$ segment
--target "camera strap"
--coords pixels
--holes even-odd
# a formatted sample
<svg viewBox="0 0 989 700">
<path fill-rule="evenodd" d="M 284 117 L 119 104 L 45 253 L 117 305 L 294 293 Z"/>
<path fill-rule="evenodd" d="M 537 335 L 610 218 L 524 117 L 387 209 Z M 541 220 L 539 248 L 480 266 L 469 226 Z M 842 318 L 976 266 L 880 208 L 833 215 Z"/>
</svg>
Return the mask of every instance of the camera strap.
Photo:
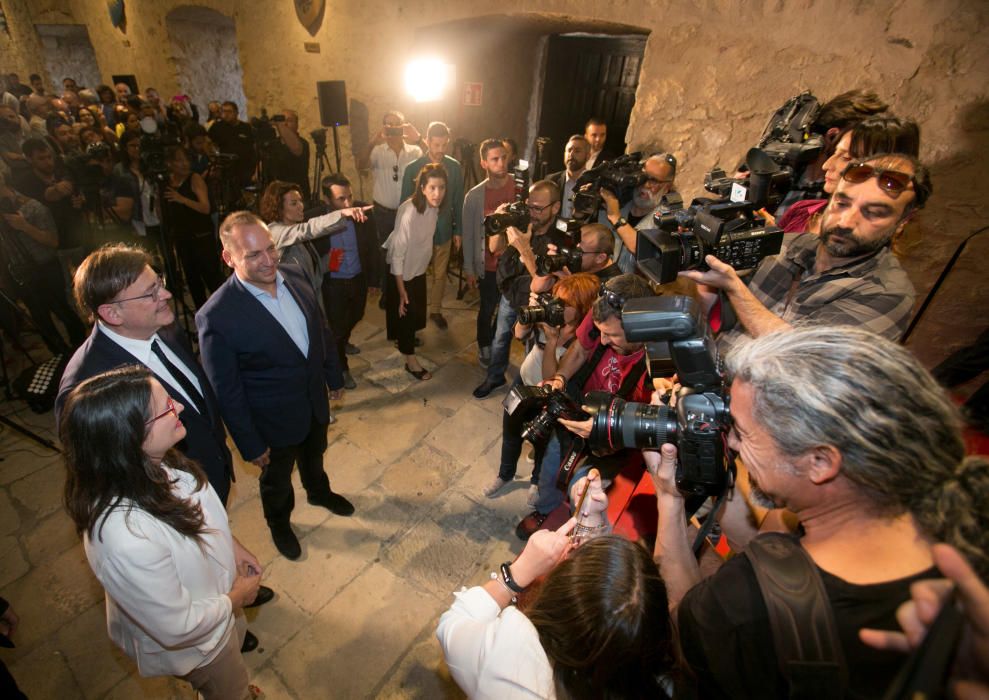
<svg viewBox="0 0 989 700">
<path fill-rule="evenodd" d="M 848 673 L 833 612 L 821 576 L 814 562 L 793 536 L 780 533 L 764 533 L 751 540 L 744 552 L 752 565 L 768 614 L 774 646 L 780 671 L 788 683 L 789 698 L 818 698 L 824 700 L 843 698 L 847 689 Z"/>
</svg>

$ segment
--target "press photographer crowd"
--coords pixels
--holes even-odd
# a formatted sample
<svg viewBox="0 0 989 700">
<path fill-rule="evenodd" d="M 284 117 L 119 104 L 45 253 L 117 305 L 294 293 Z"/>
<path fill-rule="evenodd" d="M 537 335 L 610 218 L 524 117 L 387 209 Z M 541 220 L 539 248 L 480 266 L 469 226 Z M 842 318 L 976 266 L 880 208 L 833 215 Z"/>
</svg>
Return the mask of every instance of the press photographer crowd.
<svg viewBox="0 0 989 700">
<path fill-rule="evenodd" d="M 565 144 L 536 140 L 540 157 L 529 163 L 512 140 L 494 136 L 454 154 L 451 128 L 437 120 L 418 126 L 391 110 L 356 161 L 372 183 L 369 202 L 341 172 L 324 173 L 326 129 L 302 136 L 295 110 L 242 121 L 236 102 L 209 102 L 204 113 L 184 94 L 170 99 L 126 83 L 85 88 L 66 77 L 56 96 L 33 74 L 28 87 L 10 73 L 0 85 L 0 279 L 7 325 L 23 314 L 61 363 L 54 413 L 65 455 L 65 505 L 105 594 L 109 634 L 145 674 L 184 678 L 205 698 L 256 698 L 243 655 L 258 646 L 242 611 L 272 601 L 261 562 L 232 535 L 225 510 L 235 474 L 229 442 L 258 469 L 262 513 L 279 554 L 296 561 L 303 551 L 291 524 L 296 465 L 308 502 L 346 518 L 355 507 L 332 487 L 324 462 L 333 401 L 359 386 L 348 360 L 362 351 L 351 338 L 369 303 L 384 309 L 386 330 L 413 385 L 434 378 L 419 354 L 427 324 L 450 333 L 443 302 L 451 279 L 476 315 L 477 362 L 483 376 L 472 398 L 503 397 L 500 463 L 480 498 L 504 497 L 522 466 L 531 482 L 515 533 L 526 545 L 482 585 L 456 592 L 436 631 L 449 672 L 467 695 L 480 698 L 989 697 L 989 460 L 967 454 L 962 430 L 989 426 L 984 390 L 960 409 L 945 389 L 989 353 L 967 350 L 929 372 L 900 342 L 915 310 L 916 292 L 898 258 L 900 237 L 934 192 L 916 121 L 894 114 L 877 94 L 856 88 L 825 101 L 801 92 L 772 113 L 763 134 L 730 172 L 715 167 L 692 199 L 677 189 L 678 158 L 669 152 L 618 154 L 604 120 L 584 114 Z M 12 636 L 17 619 L 0 598 L 0 631 Z M 23 698 L 6 669 L 0 667 L 0 695 Z"/>
</svg>

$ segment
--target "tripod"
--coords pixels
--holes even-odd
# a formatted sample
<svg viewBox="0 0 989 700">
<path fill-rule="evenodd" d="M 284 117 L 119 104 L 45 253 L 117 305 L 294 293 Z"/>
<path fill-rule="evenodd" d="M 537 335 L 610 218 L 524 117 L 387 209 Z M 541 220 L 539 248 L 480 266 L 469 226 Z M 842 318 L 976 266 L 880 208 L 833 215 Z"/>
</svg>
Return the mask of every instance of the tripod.
<svg viewBox="0 0 989 700">
<path fill-rule="evenodd" d="M 326 138 L 326 129 L 322 128 L 311 131 L 310 135 L 316 147 L 316 154 L 312 186 L 310 190 L 311 194 L 311 199 L 310 206 L 319 206 L 324 168 L 324 164 L 327 171 L 331 171 L 330 164 L 326 152 L 327 145 Z M 340 172 L 340 159 L 339 148 L 336 147 L 337 172 Z M 334 140 L 336 143 L 336 127 L 334 127 Z"/>
<path fill-rule="evenodd" d="M 42 446 L 60 454 L 60 450 L 53 443 L 8 417 L 0 414 L 0 423 L 9 427 Z M 4 401 L 11 401 L 16 398 L 12 390 L 11 383 L 8 373 L 4 345 L 0 338 L 0 383 L 4 388 Z M 15 317 L 24 317 L 23 312 L 14 300 L 10 297 L 0 288 L 0 303 L 12 310 Z M 3 329 L 10 338 L 13 345 L 23 352 L 33 367 L 34 362 L 27 350 L 20 345 L 16 335 L 16 329 L 7 327 L 5 323 Z"/>
</svg>

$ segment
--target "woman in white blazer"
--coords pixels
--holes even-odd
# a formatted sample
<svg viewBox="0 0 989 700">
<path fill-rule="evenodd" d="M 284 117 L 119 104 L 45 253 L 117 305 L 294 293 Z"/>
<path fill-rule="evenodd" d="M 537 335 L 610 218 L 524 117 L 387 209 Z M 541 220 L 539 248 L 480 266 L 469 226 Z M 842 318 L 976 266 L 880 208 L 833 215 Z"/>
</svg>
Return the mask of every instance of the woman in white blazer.
<svg viewBox="0 0 989 700">
<path fill-rule="evenodd" d="M 204 698 L 249 698 L 248 673 L 239 651 L 246 627 L 241 609 L 256 597 L 262 568 L 256 559 L 232 537 L 224 508 L 199 466 L 173 448 L 186 434 L 179 416 L 183 409 L 145 367 L 134 365 L 95 376 L 75 388 L 65 403 L 60 426 L 67 470 L 65 504 L 83 541 L 91 568 L 105 589 L 109 637 L 136 661 L 142 676 L 172 675 L 189 681 Z"/>
</svg>

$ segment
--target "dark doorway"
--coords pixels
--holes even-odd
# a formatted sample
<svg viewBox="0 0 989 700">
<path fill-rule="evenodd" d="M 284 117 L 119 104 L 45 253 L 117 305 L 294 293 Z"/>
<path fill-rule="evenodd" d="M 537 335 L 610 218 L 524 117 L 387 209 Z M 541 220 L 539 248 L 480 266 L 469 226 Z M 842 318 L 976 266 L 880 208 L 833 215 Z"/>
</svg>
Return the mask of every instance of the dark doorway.
<svg viewBox="0 0 989 700">
<path fill-rule="evenodd" d="M 617 154 L 625 151 L 625 137 L 635 97 L 646 40 L 645 36 L 603 37 L 554 35 L 549 38 L 539 130 L 539 135 L 552 139 L 548 170 L 553 171 L 563 168 L 563 148 L 570 135 L 583 132 L 585 122 L 592 116 L 602 117 L 608 125 L 607 150 Z"/>
</svg>

